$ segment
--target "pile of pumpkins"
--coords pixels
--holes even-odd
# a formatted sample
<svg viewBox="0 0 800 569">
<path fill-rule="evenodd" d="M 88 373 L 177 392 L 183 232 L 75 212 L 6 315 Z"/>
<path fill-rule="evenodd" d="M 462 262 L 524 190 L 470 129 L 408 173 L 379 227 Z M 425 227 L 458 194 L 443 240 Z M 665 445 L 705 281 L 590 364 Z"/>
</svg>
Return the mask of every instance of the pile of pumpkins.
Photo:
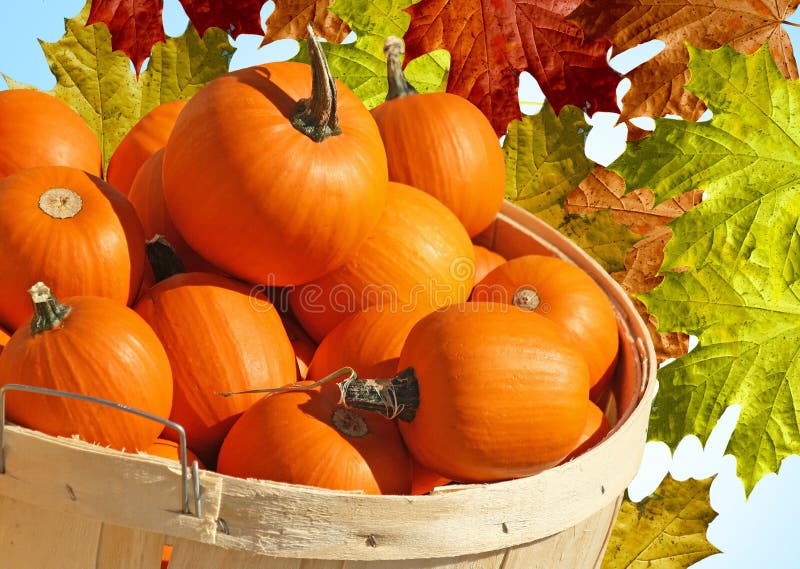
<svg viewBox="0 0 800 569">
<path fill-rule="evenodd" d="M 212 81 L 189 100 L 161 105 L 142 118 L 117 148 L 102 179 L 100 147 L 94 134 L 74 111 L 50 95 L 30 90 L 3 91 L 0 100 L 0 328 L 0 385 L 25 384 L 91 395 L 143 410 L 183 425 L 190 450 L 206 468 L 237 476 L 383 494 L 421 494 L 448 482 L 489 482 L 531 475 L 569 459 L 604 437 L 610 426 L 596 404 L 605 394 L 618 357 L 617 319 L 605 294 L 589 276 L 564 260 L 533 255 L 507 260 L 471 241 L 493 221 L 504 199 L 505 165 L 497 137 L 484 115 L 468 101 L 448 93 L 420 94 L 403 78 L 400 40 L 387 40 L 389 98 L 370 112 L 345 85 L 333 80 L 314 35 L 309 42 L 311 65 L 283 61 L 236 71 Z M 121 450 L 175 457 L 175 433 L 157 422 L 89 402 L 11 390 L 7 394 L 8 420 L 52 435 L 73 436 Z"/>
</svg>

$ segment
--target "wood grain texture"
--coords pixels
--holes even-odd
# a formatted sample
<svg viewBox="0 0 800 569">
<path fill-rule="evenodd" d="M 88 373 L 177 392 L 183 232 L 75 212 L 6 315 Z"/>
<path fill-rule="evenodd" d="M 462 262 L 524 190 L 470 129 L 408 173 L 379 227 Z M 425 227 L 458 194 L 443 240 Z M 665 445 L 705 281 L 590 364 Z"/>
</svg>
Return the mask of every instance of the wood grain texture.
<svg viewBox="0 0 800 569">
<path fill-rule="evenodd" d="M 163 534 L 107 524 L 103 524 L 100 534 L 99 548 L 97 558 L 96 569 L 159 569 L 161 565 L 164 538 Z"/>
<path fill-rule="evenodd" d="M 59 513 L 0 495 L 0 569 L 86 569 L 95 567 L 102 522 L 75 514 Z"/>
<path fill-rule="evenodd" d="M 0 476 L 0 552 L 18 555 L 19 546 L 7 546 L 14 535 L 20 543 L 34 543 L 34 538 L 17 535 L 35 529 L 39 544 L 41 527 L 53 522 L 53 533 L 67 525 L 93 562 L 79 567 L 90 568 L 113 547 L 129 547 L 154 548 L 159 539 L 175 544 L 171 569 L 525 569 L 537 568 L 592 569 L 600 558 L 622 494 L 638 469 L 642 457 L 655 381 L 656 358 L 645 325 L 621 287 L 578 247 L 528 213 L 507 203 L 493 225 L 477 239 L 507 257 L 533 253 L 557 254 L 586 270 L 607 292 L 620 321 L 621 350 L 613 397 L 620 419 L 605 440 L 576 459 L 531 477 L 486 485 L 446 486 L 427 496 L 374 496 L 262 481 L 243 480 L 201 470 L 202 518 L 180 513 L 180 472 L 176 463 L 153 457 L 126 454 L 70 439 L 55 438 L 18 427 L 6 427 L 6 473 Z M 102 520 L 109 543 L 100 545 L 100 522 L 90 520 Z M 111 525 L 141 530 L 125 536 Z M 44 564 L 12 566 L 16 569 L 48 567 Z M 18 510 L 27 524 L 16 524 Z"/>
</svg>

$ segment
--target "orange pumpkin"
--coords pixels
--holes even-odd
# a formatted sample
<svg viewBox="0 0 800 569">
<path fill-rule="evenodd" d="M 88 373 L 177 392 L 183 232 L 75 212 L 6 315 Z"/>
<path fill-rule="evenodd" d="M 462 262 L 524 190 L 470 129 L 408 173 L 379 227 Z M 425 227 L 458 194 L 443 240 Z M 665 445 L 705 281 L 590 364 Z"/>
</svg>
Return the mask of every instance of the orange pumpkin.
<svg viewBox="0 0 800 569">
<path fill-rule="evenodd" d="M 487 248 L 478 245 L 474 245 L 475 263 L 475 284 L 478 285 L 486 275 L 499 266 L 506 262 L 506 259 L 501 255 Z"/>
<path fill-rule="evenodd" d="M 358 97 L 344 85 L 333 80 L 315 38 L 309 44 L 312 66 L 294 62 L 277 62 L 236 71 L 211 81 L 191 99 L 179 116 L 166 147 L 164 162 L 164 195 L 171 218 L 189 245 L 214 265 L 245 281 L 281 286 L 308 282 L 338 267 L 354 253 L 374 227 L 384 206 L 388 177 L 385 153 L 376 124 Z"/>
<path fill-rule="evenodd" d="M 293 311 L 305 330 L 318 342 L 347 316 L 375 304 L 385 311 L 407 311 L 417 309 L 434 309 L 454 302 L 466 300 L 474 282 L 474 251 L 468 235 L 455 216 L 443 205 L 426 193 L 406 185 L 390 182 L 387 203 L 376 228 L 353 256 L 341 267 L 291 292 L 289 299 Z"/>
<path fill-rule="evenodd" d="M 337 490 L 361 490 L 369 494 L 409 494 L 411 487 L 411 461 L 395 423 L 375 414 L 347 409 L 338 403 L 338 389 L 316 389 L 308 391 L 295 391 L 271 394 L 257 402 L 244 413 L 231 429 L 219 453 L 218 472 L 229 475 L 308 485 Z"/>
<path fill-rule="evenodd" d="M 402 347 L 411 329 L 428 311 L 423 310 L 409 311 L 388 311 L 376 306 L 372 306 L 347 318 L 326 335 L 318 347 L 311 362 L 307 378 L 311 381 L 316 381 L 346 366 L 354 369 L 360 377 L 376 378 L 389 377 L 395 374 Z"/>
<path fill-rule="evenodd" d="M 388 158 L 389 179 L 419 188 L 433 195 L 453 211 L 466 228 L 470 236 L 476 235 L 491 223 L 502 205 L 505 191 L 505 166 L 503 154 L 493 127 L 480 110 L 467 100 L 454 94 L 442 92 L 419 94 L 408 83 L 403 75 L 399 60 L 402 43 L 396 38 L 388 38 L 385 50 L 387 58 L 389 89 L 387 100 L 371 111 L 378 125 Z"/>
<path fill-rule="evenodd" d="M 180 462 L 180 448 L 178 442 L 164 438 L 159 438 L 142 452 L 149 455 L 161 457 Z M 204 468 L 203 463 L 191 449 L 187 448 L 187 465 L 191 467 L 193 462 L 197 460 L 199 468 Z"/>
<path fill-rule="evenodd" d="M 600 287 L 588 274 L 569 262 L 554 257 L 530 255 L 510 260 L 487 275 L 473 291 L 472 299 L 477 301 L 492 300 L 512 303 L 541 315 L 555 323 L 563 330 L 565 339 L 583 354 L 589 364 L 591 387 L 591 396 L 594 401 L 602 392 L 614 371 L 618 352 L 618 332 L 616 316 L 607 296 Z"/>
<path fill-rule="evenodd" d="M 109 183 L 123 194 L 127 195 L 139 169 L 149 157 L 166 145 L 170 133 L 180 112 L 187 102 L 181 100 L 164 103 L 152 109 L 134 125 L 120 142 L 109 160 L 106 178 Z"/>
<path fill-rule="evenodd" d="M 222 391 L 240 391 L 257 388 L 280 386 L 296 379 L 296 364 L 292 347 L 275 308 L 265 300 L 256 305 L 251 302 L 250 289 L 247 285 L 221 276 L 207 273 L 181 273 L 166 278 L 144 293 L 134 309 L 148 322 L 160 339 L 168 355 L 173 372 L 175 393 L 170 419 L 182 425 L 186 431 L 187 443 L 206 465 L 213 467 L 218 449 L 227 432 L 242 412 L 262 397 L 257 394 L 225 398 L 217 394 Z M 164 438 L 174 439 L 177 435 L 165 429 Z"/>
<path fill-rule="evenodd" d="M 130 186 L 128 198 L 136 211 L 144 229 L 144 233 L 148 238 L 158 235 L 164 236 L 177 253 L 187 271 L 216 272 L 215 268 L 188 246 L 173 224 L 166 207 L 163 196 L 162 173 L 164 151 L 161 149 L 145 160 Z"/>
<path fill-rule="evenodd" d="M 96 136 L 82 118 L 66 104 L 52 96 L 39 90 L 0 90 L 0 179 L 22 169 L 41 166 L 70 166 L 98 176 L 102 173 L 101 149 Z"/>
<path fill-rule="evenodd" d="M 144 264 L 144 234 L 136 213 L 125 197 L 97 177 L 77 169 L 60 166 L 25 169 L 0 180 L 0 276 L 0 322 L 13 331 L 32 315 L 32 307 L 25 291 L 36 281 L 46 281 L 60 297 L 80 295 L 109 297 L 123 304 L 131 303 L 138 291 Z"/>
<path fill-rule="evenodd" d="M 346 386 L 345 401 L 349 406 L 397 414 L 403 439 L 416 460 L 440 475 L 461 482 L 488 482 L 531 475 L 559 463 L 574 449 L 586 421 L 589 385 L 587 365 L 581 354 L 565 342 L 558 327 L 543 317 L 506 304 L 470 302 L 451 306 L 429 314 L 413 327 L 403 347 L 399 362 L 400 373 L 391 381 L 375 382 L 351 381 Z M 386 401 L 396 401 L 396 408 L 386 410 Z"/>
<path fill-rule="evenodd" d="M 437 473 L 424 466 L 416 460 L 412 460 L 412 484 L 411 495 L 422 495 L 430 492 L 437 487 L 449 484 L 452 480 Z"/>
<path fill-rule="evenodd" d="M 0 354 L 2 354 L 3 349 L 8 342 L 10 338 L 9 334 L 6 332 L 1 328 L 0 329 Z"/>
<path fill-rule="evenodd" d="M 576 448 L 563 460 L 565 462 L 582 454 L 599 443 L 610 431 L 610 425 L 604 413 L 597 405 L 590 401 L 587 414 L 586 419 L 582 433 L 576 444 Z"/>
<path fill-rule="evenodd" d="M 101 297 L 79 296 L 66 299 L 61 305 L 45 285 L 39 283 L 30 289 L 35 315 L 14 333 L 0 357 L 0 385 L 17 383 L 95 396 L 166 418 L 172 403 L 172 377 L 168 358 L 158 338 L 144 320 L 131 309 L 115 301 Z M 160 423 L 98 404 L 58 397 L 12 391 L 7 394 L 8 418 L 13 422 L 52 435 L 69 437 L 74 434 L 87 441 L 129 451 L 144 450 L 154 442 L 164 426 Z"/>
</svg>

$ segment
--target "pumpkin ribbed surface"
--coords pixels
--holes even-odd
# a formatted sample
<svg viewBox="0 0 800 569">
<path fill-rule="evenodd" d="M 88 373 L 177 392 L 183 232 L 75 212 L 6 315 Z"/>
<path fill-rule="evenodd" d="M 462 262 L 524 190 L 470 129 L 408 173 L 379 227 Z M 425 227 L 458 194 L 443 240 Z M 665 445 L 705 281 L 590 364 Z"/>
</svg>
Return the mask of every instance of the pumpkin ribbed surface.
<svg viewBox="0 0 800 569">
<path fill-rule="evenodd" d="M 37 281 L 45 281 L 59 298 L 78 295 L 93 295 L 111 298 L 123 304 L 131 303 L 138 291 L 144 267 L 144 234 L 136 213 L 125 197 L 98 178 L 75 168 L 54 166 L 26 169 L 0 180 L 0 276 L 0 322 L 12 331 L 22 324 L 32 313 L 31 303 L 25 291 Z"/>
<path fill-rule="evenodd" d="M 208 465 L 213 465 L 220 444 L 237 417 L 264 395 L 241 395 L 227 398 L 219 396 L 217 392 L 281 386 L 295 379 L 296 365 L 292 347 L 275 308 L 266 299 L 253 303 L 247 285 L 216 275 L 204 273 L 181 273 L 163 280 L 145 293 L 135 306 L 136 311 L 149 323 L 164 345 L 172 367 L 175 387 L 174 401 L 170 418 L 183 426 L 186 431 L 188 445 Z M 165 431 L 164 437 L 172 439 L 175 435 Z"/>
<path fill-rule="evenodd" d="M 233 426 L 220 451 L 218 467 L 219 472 L 230 475 L 309 485 L 338 490 L 361 490 L 369 494 L 408 494 L 411 487 L 411 462 L 395 423 L 378 415 L 347 409 L 338 404 L 338 391 L 334 389 L 317 390 L 273 394 L 254 404 Z"/>
<path fill-rule="evenodd" d="M 22 89 L 0 91 L 0 179 L 22 169 L 41 166 L 67 166 L 77 168 L 99 176 L 102 170 L 101 148 L 95 135 L 83 119 L 69 106 L 53 96 L 35 90 Z"/>
<path fill-rule="evenodd" d="M 303 326 L 313 338 L 319 341 L 348 315 L 372 305 L 384 311 L 403 312 L 419 309 L 432 309 L 467 299 L 474 282 L 474 251 L 469 237 L 453 213 L 434 198 L 422 191 L 403 184 L 390 183 L 387 205 L 375 229 L 357 251 L 343 266 L 293 291 L 289 297 L 293 311 Z"/>
</svg>

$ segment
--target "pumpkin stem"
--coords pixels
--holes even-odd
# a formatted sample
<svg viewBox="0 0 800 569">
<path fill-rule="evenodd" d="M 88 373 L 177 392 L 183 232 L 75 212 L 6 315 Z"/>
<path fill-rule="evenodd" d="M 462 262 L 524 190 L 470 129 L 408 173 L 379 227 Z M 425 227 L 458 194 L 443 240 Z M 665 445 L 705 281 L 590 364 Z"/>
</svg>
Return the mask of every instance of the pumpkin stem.
<svg viewBox="0 0 800 569">
<path fill-rule="evenodd" d="M 176 274 L 185 273 L 185 267 L 174 249 L 164 236 L 157 234 L 154 237 L 147 241 L 145 249 L 148 260 L 152 268 L 154 276 L 156 282 L 160 282 Z"/>
<path fill-rule="evenodd" d="M 387 101 L 397 98 L 410 95 L 419 93 L 407 80 L 403 72 L 400 60 L 400 54 L 404 53 L 404 45 L 402 40 L 395 36 L 388 36 L 385 41 L 383 50 L 387 60 L 388 88 Z"/>
<path fill-rule="evenodd" d="M 34 315 L 31 322 L 31 334 L 35 335 L 58 327 L 70 311 L 71 307 L 63 305 L 57 301 L 50 289 L 43 282 L 38 282 L 28 290 L 33 303 L 34 309 Z"/>
<path fill-rule="evenodd" d="M 335 81 L 331 74 L 326 58 L 310 23 L 307 25 L 309 58 L 312 69 L 312 93 L 310 98 L 300 100 L 290 121 L 294 127 L 316 142 L 321 142 L 329 137 L 341 134 L 341 130 L 338 124 L 337 107 L 337 91 Z"/>
<path fill-rule="evenodd" d="M 406 368 L 390 379 L 365 379 L 349 378 L 339 384 L 341 395 L 341 403 L 347 407 L 380 413 L 388 418 L 396 418 L 410 423 L 415 417 L 419 404 L 419 390 L 418 381 L 412 368 Z"/>
<path fill-rule="evenodd" d="M 55 219 L 68 219 L 74 217 L 82 210 L 83 204 L 81 196 L 72 190 L 65 188 L 50 188 L 41 194 L 38 203 L 40 210 Z"/>
<path fill-rule="evenodd" d="M 523 287 L 516 291 L 513 300 L 513 305 L 528 311 L 535 311 L 540 304 L 540 298 L 538 294 L 534 289 L 527 287 Z"/>
</svg>

